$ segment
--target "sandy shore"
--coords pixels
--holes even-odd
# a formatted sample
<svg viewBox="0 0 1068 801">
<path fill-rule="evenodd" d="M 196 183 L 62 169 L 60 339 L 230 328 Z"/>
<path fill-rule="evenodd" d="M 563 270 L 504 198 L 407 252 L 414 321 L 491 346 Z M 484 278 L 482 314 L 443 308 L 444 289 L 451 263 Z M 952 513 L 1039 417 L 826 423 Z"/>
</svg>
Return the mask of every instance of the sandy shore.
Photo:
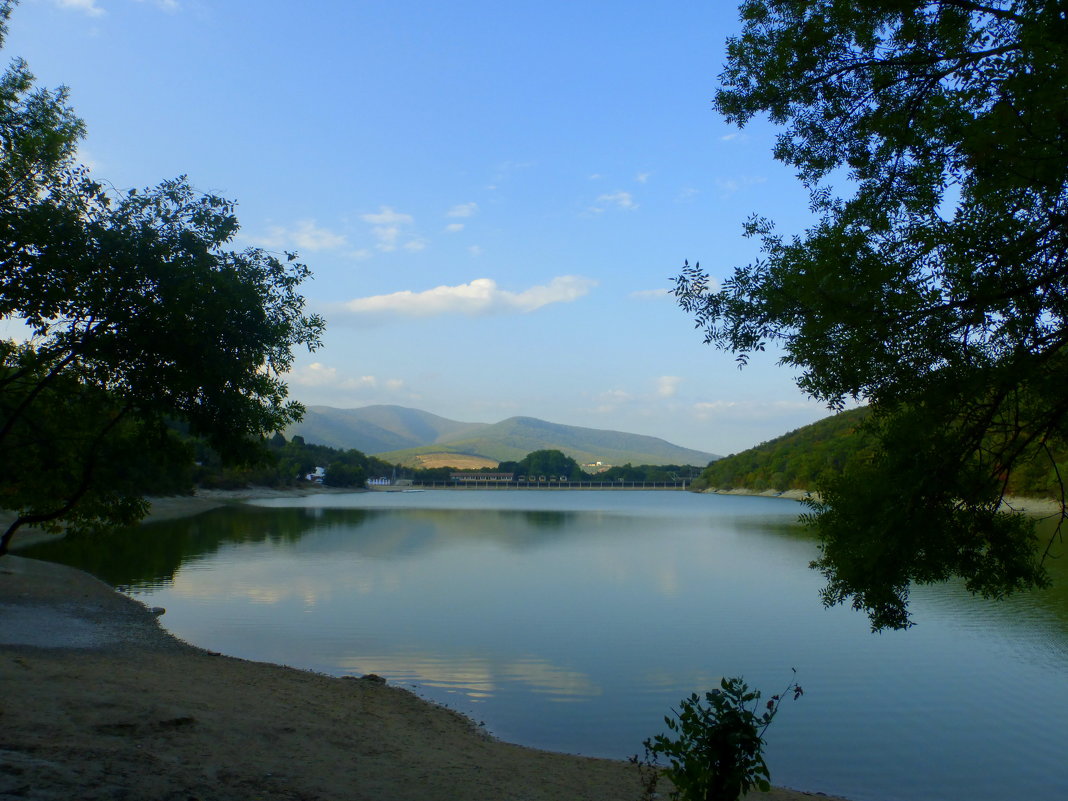
<svg viewBox="0 0 1068 801">
<path fill-rule="evenodd" d="M 537 751 L 493 740 L 462 716 L 374 679 L 343 679 L 221 656 L 184 644 L 161 629 L 153 612 L 79 570 L 9 555 L 0 562 L 0 799 L 119 799 L 312 801 L 379 799 L 491 799 L 623 801 L 642 797 L 636 770 L 628 763 Z M 204 493 L 188 498 L 154 500 L 152 518 L 173 518 L 264 494 L 258 493 Z M 770 801 L 797 801 L 827 796 L 779 789 L 762 796 Z"/>
</svg>

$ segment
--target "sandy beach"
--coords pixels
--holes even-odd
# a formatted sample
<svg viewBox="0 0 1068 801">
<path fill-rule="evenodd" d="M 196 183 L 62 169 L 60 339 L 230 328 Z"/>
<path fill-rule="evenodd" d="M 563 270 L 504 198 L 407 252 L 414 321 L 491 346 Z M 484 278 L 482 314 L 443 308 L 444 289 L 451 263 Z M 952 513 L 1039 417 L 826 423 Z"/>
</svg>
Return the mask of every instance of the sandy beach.
<svg viewBox="0 0 1068 801">
<path fill-rule="evenodd" d="M 642 790 L 635 768 L 627 763 L 539 751 L 497 741 L 462 716 L 372 677 L 341 679 L 275 665 L 235 659 L 195 648 L 168 635 L 153 612 L 82 571 L 12 555 L 0 560 L 0 800 L 157 799 L 188 801 L 420 799 L 620 801 L 641 798 Z M 251 493 L 201 493 L 196 496 L 154 500 L 152 519 L 174 518 L 265 494 Z M 827 798 L 823 794 L 779 789 L 758 796 L 773 801 Z"/>
</svg>

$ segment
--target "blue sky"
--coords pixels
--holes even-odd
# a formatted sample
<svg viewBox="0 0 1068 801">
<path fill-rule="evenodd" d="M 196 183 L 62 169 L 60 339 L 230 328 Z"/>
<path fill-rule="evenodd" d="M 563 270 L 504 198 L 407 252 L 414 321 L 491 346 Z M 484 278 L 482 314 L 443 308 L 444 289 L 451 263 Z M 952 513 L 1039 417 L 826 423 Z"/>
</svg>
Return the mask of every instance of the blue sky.
<svg viewBox="0 0 1068 801">
<path fill-rule="evenodd" d="M 235 0 L 24 0 L 12 17 L 4 57 L 24 56 L 42 86 L 68 85 L 72 103 L 89 128 L 80 158 L 118 188 L 145 187 L 184 173 L 198 189 L 236 199 L 243 230 L 236 245 L 298 251 L 316 276 L 304 289 L 311 309 L 325 313 L 329 325 L 323 349 L 300 356 L 289 379 L 292 396 L 306 403 L 350 407 L 393 402 L 465 421 L 493 422 L 516 415 L 659 436 L 681 445 L 724 454 L 744 449 L 828 414 L 796 389 L 791 372 L 764 353 L 739 372 L 732 356 L 709 349 L 665 289 L 686 258 L 720 276 L 757 256 L 756 244 L 741 237 L 742 223 L 757 211 L 790 234 L 807 223 L 807 196 L 790 171 L 769 157 L 775 130 L 761 121 L 739 131 L 726 125 L 711 108 L 726 37 L 739 28 L 732 3 L 696 2 L 421 0 L 288 2 Z"/>
</svg>

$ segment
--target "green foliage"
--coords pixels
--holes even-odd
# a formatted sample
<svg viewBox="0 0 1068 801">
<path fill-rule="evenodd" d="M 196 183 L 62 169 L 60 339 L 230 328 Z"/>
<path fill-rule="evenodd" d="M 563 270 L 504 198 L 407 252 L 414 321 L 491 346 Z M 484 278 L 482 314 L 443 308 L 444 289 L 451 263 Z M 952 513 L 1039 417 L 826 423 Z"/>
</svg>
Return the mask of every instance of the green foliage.
<svg viewBox="0 0 1068 801">
<path fill-rule="evenodd" d="M 814 490 L 826 479 L 841 472 L 848 462 L 871 458 L 873 443 L 862 427 L 870 415 L 867 407 L 842 412 L 801 428 L 737 454 L 733 454 L 710 464 L 701 474 L 701 485 L 718 489 L 746 488 L 759 491 L 797 489 Z"/>
<path fill-rule="evenodd" d="M 844 472 L 811 520 L 827 544 L 924 532 L 924 538 L 906 537 L 900 547 L 913 550 L 888 571 L 850 563 L 854 550 L 831 548 L 820 563 L 830 582 L 828 599 L 856 598 L 868 610 L 865 599 L 895 597 L 903 608 L 909 583 L 957 575 L 996 596 L 1042 580 L 1030 523 L 986 523 L 1021 466 L 1042 459 L 1054 471 L 1056 444 L 1068 441 L 1068 405 L 1063 401 L 1068 369 L 1068 274 L 1063 265 L 1068 246 L 1068 140 L 1063 135 L 1068 77 L 1068 23 L 1060 3 L 850 2 L 843 0 L 746 0 L 741 6 L 743 33 L 728 42 L 728 59 L 715 102 L 722 115 L 741 126 L 762 112 L 784 127 L 774 155 L 795 170 L 809 190 L 816 221 L 805 233 L 786 238 L 766 219 L 752 218 L 744 230 L 761 242 L 762 256 L 717 283 L 698 266 L 684 266 L 675 293 L 703 330 L 707 342 L 737 353 L 740 364 L 772 342 L 783 348 L 782 363 L 798 372 L 800 388 L 837 409 L 850 397 L 871 404 L 874 457 L 868 469 Z M 892 531 L 861 501 L 868 489 L 860 481 L 877 482 L 896 512 Z M 978 546 L 962 545 L 979 532 Z"/>
<path fill-rule="evenodd" d="M 770 774 L 763 756 L 764 734 L 776 715 L 783 698 L 791 692 L 795 700 L 804 693 L 798 684 L 792 684 L 781 694 L 772 696 L 764 705 L 760 705 L 761 692 L 750 690 L 741 677 L 721 679 L 720 689 L 706 692 L 703 700 L 695 693 L 682 701 L 678 710 L 664 719 L 670 734 L 659 734 L 644 743 L 647 758 L 656 766 L 662 757 L 669 763 L 662 770 L 675 789 L 671 797 L 683 801 L 736 801 L 753 788 L 763 791 L 770 790 Z"/>
<path fill-rule="evenodd" d="M 560 450 L 539 450 L 528 454 L 518 463 L 517 470 L 519 474 L 530 476 L 565 477 L 569 480 L 579 481 L 587 478 L 580 465 L 573 458 L 566 456 Z"/>
<path fill-rule="evenodd" d="M 689 465 L 632 465 L 628 463 L 620 466 L 615 466 L 589 477 L 591 480 L 611 482 L 615 481 L 632 482 L 667 483 L 679 481 L 689 481 L 695 479 L 698 475 L 699 468 Z"/>
<path fill-rule="evenodd" d="M 869 408 L 864 407 L 838 413 L 737 454 L 713 462 L 703 471 L 695 488 L 774 490 L 800 489 L 813 491 L 827 486 L 852 464 L 867 464 L 876 458 L 876 438 Z M 1058 495 L 1061 466 L 1068 465 L 1068 449 L 1050 441 L 1048 454 L 1035 452 L 1018 462 L 1011 473 L 1005 476 L 1007 495 L 1051 499 Z"/>
<path fill-rule="evenodd" d="M 828 580 L 822 596 L 827 604 L 851 601 L 854 608 L 868 612 L 873 629 L 910 627 L 907 605 L 910 583 L 927 584 L 961 576 L 968 590 L 995 599 L 1017 590 L 1049 583 L 1036 557 L 1031 518 L 999 512 L 1004 486 L 979 454 L 968 456 L 969 448 L 954 421 L 932 415 L 925 406 L 884 419 L 876 416 L 870 425 L 882 447 L 868 460 L 855 460 L 820 486 L 821 500 L 809 501 L 813 511 L 804 521 L 822 537 L 821 556 L 814 564 Z M 864 519 L 863 529 L 854 523 Z"/>
<path fill-rule="evenodd" d="M 306 476 L 320 466 L 326 469 L 325 485 L 336 487 L 363 487 L 368 476 L 391 475 L 394 466 L 354 449 L 344 450 L 321 445 L 308 444 L 302 436 L 294 436 L 288 443 L 283 435 L 277 433 L 266 441 L 262 457 L 253 463 L 235 467 L 226 465 L 216 453 L 202 441 L 195 443 L 198 468 L 195 478 L 199 486 L 224 489 L 237 489 L 249 486 L 288 487 L 306 485 Z"/>
<path fill-rule="evenodd" d="M 4 465 L 0 502 L 17 516 L 0 540 L 0 555 L 20 525 L 68 525 L 83 529 L 130 522 L 142 513 L 148 474 L 175 476 L 187 454 L 168 423 L 179 420 L 227 461 L 248 461 L 261 449 L 260 439 L 300 418 L 302 406 L 288 401 L 282 376 L 291 367 L 295 345 L 318 346 L 324 321 L 303 313 L 304 298 L 296 290 L 311 273 L 289 253 L 283 261 L 260 249 L 227 250 L 238 228 L 231 201 L 195 192 L 183 176 L 142 192 L 108 190 L 71 159 L 84 128 L 66 104 L 66 93 L 35 90 L 25 65 L 18 61 L 0 77 L 0 297 L 0 318 L 25 321 L 32 336 L 27 342 L 0 341 L 0 464 Z M 6 21 L 12 4 L 0 3 L 0 24 Z"/>
</svg>

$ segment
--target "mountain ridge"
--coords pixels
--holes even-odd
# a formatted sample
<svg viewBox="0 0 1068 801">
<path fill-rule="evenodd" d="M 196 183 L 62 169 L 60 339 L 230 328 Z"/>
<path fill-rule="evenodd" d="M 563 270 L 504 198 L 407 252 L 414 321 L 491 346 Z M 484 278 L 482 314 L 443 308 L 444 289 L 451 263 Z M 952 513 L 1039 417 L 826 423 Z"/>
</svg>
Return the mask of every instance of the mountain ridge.
<svg viewBox="0 0 1068 801">
<path fill-rule="evenodd" d="M 420 455 L 450 453 L 478 456 L 497 461 L 518 460 L 534 450 L 557 449 L 583 463 L 603 462 L 607 464 L 687 464 L 704 465 L 720 457 L 715 454 L 682 447 L 655 437 L 611 430 L 564 425 L 526 416 L 516 416 L 494 423 L 474 423 L 451 420 L 422 410 L 392 405 L 374 405 L 352 409 L 342 409 L 326 406 L 309 406 L 303 421 L 290 427 L 285 434 L 303 436 L 308 442 L 346 449 L 353 448 L 387 461 L 418 466 Z"/>
</svg>

